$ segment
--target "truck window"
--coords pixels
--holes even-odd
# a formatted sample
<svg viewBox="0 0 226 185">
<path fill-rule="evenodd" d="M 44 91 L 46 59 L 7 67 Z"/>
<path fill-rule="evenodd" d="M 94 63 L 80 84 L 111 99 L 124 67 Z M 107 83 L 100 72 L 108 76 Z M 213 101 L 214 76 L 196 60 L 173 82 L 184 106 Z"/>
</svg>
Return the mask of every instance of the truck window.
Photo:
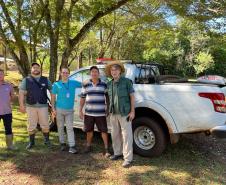
<svg viewBox="0 0 226 185">
<path fill-rule="evenodd" d="M 157 66 L 148 65 L 144 64 L 139 64 L 141 65 L 137 65 L 137 67 L 135 71 L 135 83 L 146 84 L 151 84 L 156 82 L 156 76 L 160 75 L 159 74 L 159 71 Z"/>
<path fill-rule="evenodd" d="M 90 73 L 89 69 L 85 69 L 85 70 L 80 71 L 74 74 L 70 77 L 70 79 L 78 81 L 82 83 L 83 82 L 89 79 L 90 79 Z M 107 82 L 108 79 L 107 78 L 105 75 L 104 68 L 99 68 L 100 73 L 100 77 L 102 81 Z"/>
</svg>

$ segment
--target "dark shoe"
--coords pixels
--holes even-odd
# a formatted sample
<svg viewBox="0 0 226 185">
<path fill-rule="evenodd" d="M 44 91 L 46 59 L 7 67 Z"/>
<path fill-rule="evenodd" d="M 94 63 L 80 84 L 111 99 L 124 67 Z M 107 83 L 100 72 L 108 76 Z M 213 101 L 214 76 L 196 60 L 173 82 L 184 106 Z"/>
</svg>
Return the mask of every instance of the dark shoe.
<svg viewBox="0 0 226 185">
<path fill-rule="evenodd" d="M 109 149 L 105 149 L 104 156 L 105 158 L 109 158 L 111 155 L 109 151 Z"/>
<path fill-rule="evenodd" d="M 26 148 L 28 151 L 29 149 L 30 151 L 31 147 L 32 149 L 35 144 L 35 134 L 31 134 L 33 135 L 29 135 L 29 142 Z"/>
<path fill-rule="evenodd" d="M 124 161 L 122 165 L 122 167 L 127 168 L 131 167 L 131 161 Z"/>
<path fill-rule="evenodd" d="M 86 146 L 86 150 L 85 148 L 84 153 L 90 153 L 92 150 L 91 146 Z"/>
<path fill-rule="evenodd" d="M 123 155 L 113 155 L 111 156 L 110 157 L 111 160 L 116 160 L 123 159 Z"/>
<path fill-rule="evenodd" d="M 44 139 L 44 144 L 48 146 L 49 147 L 51 147 L 51 144 L 49 138 L 49 133 L 43 133 Z"/>
<path fill-rule="evenodd" d="M 62 143 L 60 149 L 62 151 L 66 151 L 67 147 L 65 143 Z"/>
<path fill-rule="evenodd" d="M 74 147 L 70 147 L 69 149 L 69 153 L 75 154 L 79 153 L 78 152 L 75 146 Z"/>
</svg>

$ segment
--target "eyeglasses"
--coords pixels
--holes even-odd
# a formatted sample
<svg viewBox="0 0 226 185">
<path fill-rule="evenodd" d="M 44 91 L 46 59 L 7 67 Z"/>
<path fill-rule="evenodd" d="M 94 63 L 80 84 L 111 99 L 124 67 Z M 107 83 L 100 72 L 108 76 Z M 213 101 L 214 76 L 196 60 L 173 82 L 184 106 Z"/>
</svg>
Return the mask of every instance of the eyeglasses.
<svg viewBox="0 0 226 185">
<path fill-rule="evenodd" d="M 69 74 L 69 72 L 60 72 L 63 74 Z"/>
</svg>

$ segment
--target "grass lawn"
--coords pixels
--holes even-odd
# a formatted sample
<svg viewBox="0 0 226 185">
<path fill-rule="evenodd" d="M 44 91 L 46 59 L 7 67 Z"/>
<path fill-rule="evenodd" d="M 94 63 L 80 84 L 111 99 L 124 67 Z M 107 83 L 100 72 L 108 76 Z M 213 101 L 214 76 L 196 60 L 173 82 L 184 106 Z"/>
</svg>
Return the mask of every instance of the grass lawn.
<svg viewBox="0 0 226 185">
<path fill-rule="evenodd" d="M 102 142 L 98 133 L 94 139 L 94 151 L 90 154 L 84 154 L 80 153 L 75 155 L 59 151 L 58 141 L 56 133 L 51 133 L 51 140 L 53 144 L 52 150 L 44 147 L 42 135 L 40 132 L 37 134 L 36 147 L 30 151 L 26 151 L 25 148 L 28 141 L 26 127 L 26 115 L 17 112 L 18 106 L 14 105 L 13 110 L 14 119 L 13 120 L 13 128 L 15 135 L 15 142 L 19 150 L 15 152 L 5 150 L 5 139 L 3 125 L 1 121 L 0 128 L 0 184 L 88 184 L 173 184 L 206 184 L 226 184 L 226 169 L 225 164 L 217 161 L 207 152 L 203 151 L 193 143 L 193 145 L 187 138 L 182 138 L 178 144 L 169 146 L 163 155 L 157 158 L 146 158 L 135 155 L 133 166 L 128 169 L 121 168 L 122 161 L 113 162 L 107 159 L 102 156 Z M 78 147 L 81 151 L 84 147 L 85 141 L 85 134 L 76 129 L 76 139 Z"/>
</svg>

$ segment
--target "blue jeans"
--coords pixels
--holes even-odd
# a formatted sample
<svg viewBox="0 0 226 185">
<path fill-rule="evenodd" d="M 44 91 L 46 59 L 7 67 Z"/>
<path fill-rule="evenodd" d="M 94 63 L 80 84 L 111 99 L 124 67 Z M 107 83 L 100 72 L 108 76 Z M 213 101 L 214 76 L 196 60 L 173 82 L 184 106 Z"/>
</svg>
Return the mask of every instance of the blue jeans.
<svg viewBox="0 0 226 185">
<path fill-rule="evenodd" d="M 2 118 L 4 124 L 5 130 L 5 135 L 11 135 L 12 133 L 12 114 L 7 114 L 3 115 L 0 115 L 0 122 Z"/>
</svg>

